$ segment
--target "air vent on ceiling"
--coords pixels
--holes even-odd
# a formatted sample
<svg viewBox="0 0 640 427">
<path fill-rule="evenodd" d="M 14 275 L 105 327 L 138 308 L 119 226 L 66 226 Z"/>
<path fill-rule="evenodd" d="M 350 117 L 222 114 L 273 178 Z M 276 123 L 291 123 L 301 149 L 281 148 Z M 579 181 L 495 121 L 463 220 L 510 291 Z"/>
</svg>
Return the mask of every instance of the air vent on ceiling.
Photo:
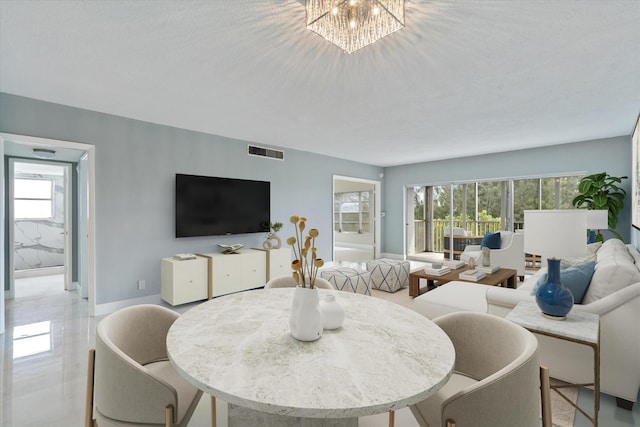
<svg viewBox="0 0 640 427">
<path fill-rule="evenodd" d="M 280 160 L 284 160 L 284 153 L 283 151 L 251 145 L 248 145 L 248 154 L 256 156 L 270 158 Z"/>
</svg>

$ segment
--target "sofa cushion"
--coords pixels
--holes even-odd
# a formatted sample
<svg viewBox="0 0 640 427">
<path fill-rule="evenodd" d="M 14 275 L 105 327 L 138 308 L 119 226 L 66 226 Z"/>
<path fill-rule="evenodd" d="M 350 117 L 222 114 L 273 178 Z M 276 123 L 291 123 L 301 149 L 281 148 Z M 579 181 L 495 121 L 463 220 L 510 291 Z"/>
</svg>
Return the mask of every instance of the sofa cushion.
<svg viewBox="0 0 640 427">
<path fill-rule="evenodd" d="M 561 259 L 560 268 L 564 270 L 570 267 L 592 261 L 594 262 L 596 261 L 596 257 L 595 253 L 593 254 L 586 255 L 582 257 L 566 257 Z"/>
<path fill-rule="evenodd" d="M 624 243 L 617 239 L 611 239 L 604 242 L 602 246 L 597 253 L 597 260 L 594 273 L 591 282 L 583 299 L 583 304 L 589 304 L 600 299 L 629 285 L 640 281 L 640 272 L 638 268 Z"/>
<path fill-rule="evenodd" d="M 570 290 L 573 296 L 575 304 L 581 304 L 594 272 L 595 264 L 595 260 L 575 265 L 560 271 L 560 279 L 562 284 Z M 539 278 L 530 295 L 535 295 L 540 287 L 547 281 L 547 273 L 543 273 Z"/>
<path fill-rule="evenodd" d="M 486 232 L 481 242 L 481 248 L 487 247 L 490 249 L 501 249 L 501 241 L 500 232 L 492 233 L 490 232 Z"/>
<path fill-rule="evenodd" d="M 453 281 L 442 285 L 413 299 L 410 308 L 419 313 L 431 319 L 438 317 L 445 314 L 461 311 L 469 311 L 487 313 L 486 293 L 489 286 L 474 283 L 457 281 Z"/>
</svg>

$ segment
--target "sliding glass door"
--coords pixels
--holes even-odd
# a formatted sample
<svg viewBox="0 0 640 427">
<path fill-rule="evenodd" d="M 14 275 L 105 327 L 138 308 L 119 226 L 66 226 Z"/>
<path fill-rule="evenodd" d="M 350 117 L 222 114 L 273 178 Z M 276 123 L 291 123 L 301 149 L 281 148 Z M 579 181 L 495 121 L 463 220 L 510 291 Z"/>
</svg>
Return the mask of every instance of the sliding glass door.
<svg viewBox="0 0 640 427">
<path fill-rule="evenodd" d="M 452 256 L 458 258 L 466 245 L 478 243 L 486 232 L 495 232 L 499 230 L 515 230 L 523 228 L 524 210 L 535 209 L 572 209 L 571 201 L 577 194 L 578 183 L 582 176 L 552 177 L 496 180 L 407 187 L 407 255 L 424 253 L 443 253 L 448 258 Z"/>
</svg>

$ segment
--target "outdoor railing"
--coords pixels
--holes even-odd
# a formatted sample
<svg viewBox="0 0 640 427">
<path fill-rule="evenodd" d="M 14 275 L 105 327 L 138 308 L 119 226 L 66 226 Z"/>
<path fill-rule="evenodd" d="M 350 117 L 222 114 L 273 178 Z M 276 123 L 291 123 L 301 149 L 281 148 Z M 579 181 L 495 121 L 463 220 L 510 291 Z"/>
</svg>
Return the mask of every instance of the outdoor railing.
<svg viewBox="0 0 640 427">
<path fill-rule="evenodd" d="M 471 231 L 472 236 L 482 236 L 488 231 L 493 233 L 499 230 L 501 225 L 500 219 L 491 221 L 467 221 L 464 226 L 461 221 L 453 221 L 453 226 L 463 228 Z M 449 220 L 433 220 L 433 249 L 429 252 L 445 252 L 444 244 L 445 236 L 444 229 L 451 225 Z M 415 253 L 423 252 L 427 250 L 425 228 L 428 222 L 424 220 L 415 220 L 414 225 Z M 521 223 L 514 223 L 515 229 L 521 229 L 523 224 Z"/>
</svg>

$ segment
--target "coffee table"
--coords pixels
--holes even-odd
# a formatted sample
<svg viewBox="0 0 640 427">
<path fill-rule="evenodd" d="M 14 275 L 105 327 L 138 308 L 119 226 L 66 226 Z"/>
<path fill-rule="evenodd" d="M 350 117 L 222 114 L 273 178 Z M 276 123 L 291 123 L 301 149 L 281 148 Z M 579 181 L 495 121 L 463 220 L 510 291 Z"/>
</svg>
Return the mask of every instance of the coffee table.
<svg viewBox="0 0 640 427">
<path fill-rule="evenodd" d="M 499 286 L 511 288 L 516 288 L 517 280 L 517 270 L 502 268 L 493 273 L 487 275 L 482 279 L 475 282 L 459 278 L 459 273 L 468 270 L 470 266 L 464 266 L 443 275 L 433 275 L 425 273 L 422 269 L 410 273 L 409 278 L 409 296 L 416 297 L 432 288 L 436 287 L 436 281 L 440 284 L 444 284 L 453 281 L 463 281 L 493 286 Z M 420 279 L 426 279 L 427 283 L 427 287 L 420 288 Z"/>
</svg>

